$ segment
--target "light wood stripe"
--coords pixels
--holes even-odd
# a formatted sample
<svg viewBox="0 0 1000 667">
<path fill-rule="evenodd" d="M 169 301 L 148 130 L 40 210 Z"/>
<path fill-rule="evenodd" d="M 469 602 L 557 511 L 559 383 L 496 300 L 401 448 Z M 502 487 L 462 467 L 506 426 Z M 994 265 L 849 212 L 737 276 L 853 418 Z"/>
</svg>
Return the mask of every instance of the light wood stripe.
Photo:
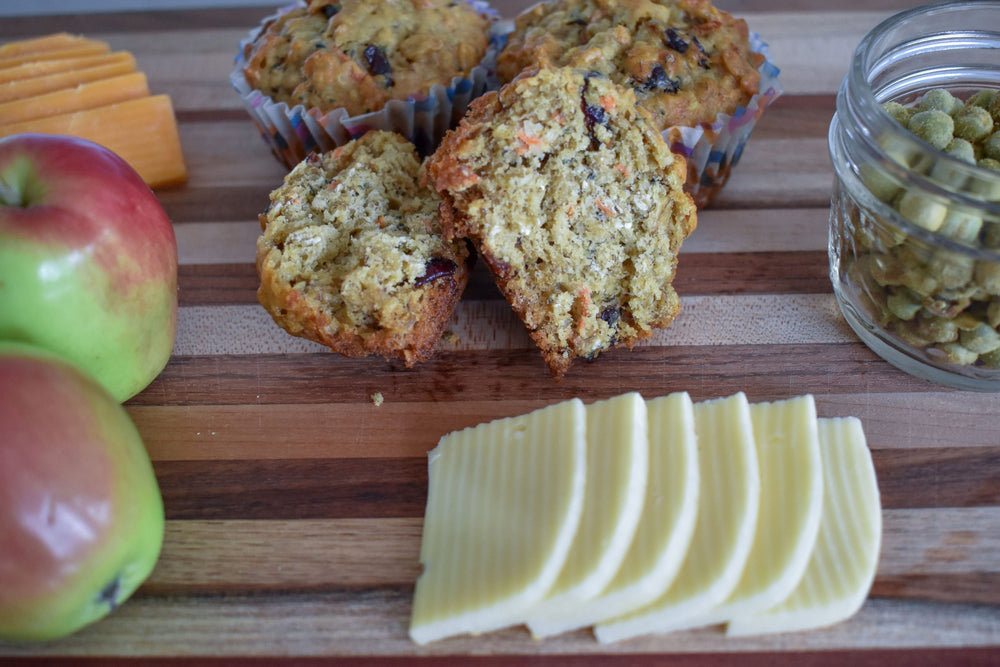
<svg viewBox="0 0 1000 667">
<path fill-rule="evenodd" d="M 844 322 L 832 295 L 750 295 L 698 297 L 682 297 L 682 312 L 669 328 L 658 332 L 636 346 L 723 345 L 774 345 L 804 343 L 837 343 L 852 342 L 857 339 Z M 173 354 L 185 356 L 240 354 L 295 354 L 325 352 L 327 347 L 288 334 L 274 323 L 269 314 L 260 306 L 227 306 L 184 306 L 179 311 L 178 328 Z M 496 349 L 522 350 L 535 348 L 523 326 L 504 301 L 461 301 L 448 328 L 458 340 L 443 340 L 438 348 L 443 351 L 462 351 Z"/>
<path fill-rule="evenodd" d="M 760 210 L 749 214 L 743 211 L 709 209 L 699 214 L 697 230 L 682 245 L 681 254 L 706 253 L 825 251 L 827 243 L 828 209 L 776 209 Z M 260 230 L 259 223 L 255 220 L 232 222 L 194 222 L 175 225 L 179 258 L 181 265 L 241 263 L 252 263 Z"/>
<path fill-rule="evenodd" d="M 148 594 L 208 593 L 229 591 L 302 590 L 411 586 L 420 572 L 419 553 L 422 528 L 422 518 L 387 518 L 379 519 L 227 520 L 168 520 L 163 554 L 142 591 Z M 1000 547 L 1000 507 L 883 510 L 883 540 L 877 577 L 981 573 L 1000 574 L 1000 562 L 994 557 Z"/>
<path fill-rule="evenodd" d="M 445 433 L 488 421 L 527 413 L 551 402 L 537 399 L 450 402 L 447 410 L 436 410 L 437 402 L 400 401 L 390 394 L 382 406 L 355 402 L 311 404 L 131 406 L 127 409 L 138 427 L 153 460 L 242 460 L 332 458 L 375 458 L 423 456 Z M 876 450 L 936 448 L 949 443 L 966 447 L 997 447 L 1000 430 L 1000 413 L 994 410 L 995 399 L 987 394 L 930 393 L 920 394 L 816 395 L 817 409 L 821 417 L 857 416 L 862 420 L 870 447 Z M 753 402 L 773 400 L 780 397 L 756 392 L 749 396 Z M 697 395 L 698 401 L 714 397 Z"/>
</svg>

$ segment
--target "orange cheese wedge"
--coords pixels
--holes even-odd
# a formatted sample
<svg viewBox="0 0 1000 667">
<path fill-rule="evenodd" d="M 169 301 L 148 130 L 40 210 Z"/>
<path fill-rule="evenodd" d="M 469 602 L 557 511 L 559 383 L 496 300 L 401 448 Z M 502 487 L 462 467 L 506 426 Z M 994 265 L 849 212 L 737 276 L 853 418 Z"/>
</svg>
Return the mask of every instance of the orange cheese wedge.
<svg viewBox="0 0 1000 667">
<path fill-rule="evenodd" d="M 81 57 L 106 54 L 110 52 L 110 47 L 102 42 L 88 42 L 61 49 L 34 53 L 0 57 L 0 69 L 18 66 L 29 62 Z"/>
<path fill-rule="evenodd" d="M 14 57 L 67 49 L 87 45 L 102 45 L 107 48 L 106 43 L 63 32 L 25 40 L 20 40 L 0 45 L 0 58 Z"/>
<path fill-rule="evenodd" d="M 27 132 L 70 135 L 86 139 L 107 147 L 128 162 L 152 188 L 183 183 L 187 177 L 178 131 L 170 98 L 166 95 L 154 95 L 92 109 L 9 124 L 0 124 L 0 137 Z"/>
<path fill-rule="evenodd" d="M 141 71 L 116 77 L 108 78 L 36 96 L 0 103 L 0 125 L 41 118 L 100 107 L 149 95 L 149 90 L 146 77 Z"/>
<path fill-rule="evenodd" d="M 123 61 L 75 70 L 4 83 L 0 83 L 0 103 L 10 102 L 16 100 L 30 98 L 100 80 L 129 74 L 134 72 L 134 59 L 132 63 Z"/>
<path fill-rule="evenodd" d="M 33 61 L 17 66 L 0 69 L 0 84 L 8 83 L 57 74 L 75 70 L 88 69 L 93 67 L 109 65 L 125 65 L 129 68 L 125 71 L 135 71 L 136 67 L 135 58 L 130 53 L 122 51 L 113 53 L 75 58 L 60 58 L 51 60 Z"/>
</svg>

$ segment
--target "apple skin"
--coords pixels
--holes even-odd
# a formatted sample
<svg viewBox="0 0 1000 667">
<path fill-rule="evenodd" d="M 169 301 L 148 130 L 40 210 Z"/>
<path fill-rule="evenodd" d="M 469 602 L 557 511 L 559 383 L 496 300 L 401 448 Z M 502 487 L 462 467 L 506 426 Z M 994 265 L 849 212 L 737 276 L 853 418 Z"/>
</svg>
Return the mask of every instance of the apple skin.
<svg viewBox="0 0 1000 667">
<path fill-rule="evenodd" d="M 152 571 L 161 551 L 165 524 L 162 498 L 147 451 L 128 413 L 103 386 L 75 366 L 46 351 L 15 342 L 0 342 L 0 537 L 0 638 L 14 640 L 46 640 L 65 636 L 106 615 L 127 599 Z"/>
<path fill-rule="evenodd" d="M 121 403 L 141 391 L 162 371 L 170 357 L 176 333 L 177 307 L 177 246 L 172 224 L 153 192 L 127 163 L 110 151 L 86 140 L 56 135 L 22 134 L 0 139 L 0 340 L 18 340 L 51 350 L 93 374 Z"/>
</svg>

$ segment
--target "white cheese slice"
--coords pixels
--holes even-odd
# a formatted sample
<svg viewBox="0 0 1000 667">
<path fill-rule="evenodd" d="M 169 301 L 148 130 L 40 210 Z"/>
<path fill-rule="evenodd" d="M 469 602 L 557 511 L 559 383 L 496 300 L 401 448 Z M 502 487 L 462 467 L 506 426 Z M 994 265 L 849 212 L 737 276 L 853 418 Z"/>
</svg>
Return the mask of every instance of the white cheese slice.
<svg viewBox="0 0 1000 667">
<path fill-rule="evenodd" d="M 691 627 L 690 621 L 727 599 L 738 583 L 752 546 L 760 499 L 760 479 L 749 405 L 745 394 L 739 393 L 730 397 L 699 403 L 694 406 L 696 435 L 698 440 L 700 483 L 698 514 L 691 543 L 680 571 L 665 593 L 647 606 L 595 626 L 595 635 L 600 642 L 611 642 L 643 634 L 667 632 Z"/>
<path fill-rule="evenodd" d="M 567 559 L 553 587 L 539 604 L 526 612 L 526 622 L 534 636 L 541 637 L 560 632 L 560 625 L 551 623 L 549 619 L 571 619 L 581 604 L 599 594 L 617 573 L 630 545 L 641 515 L 647 482 L 649 441 L 647 435 L 646 403 L 638 393 L 632 392 L 586 406 L 587 424 L 587 472 L 582 516 Z"/>
<path fill-rule="evenodd" d="M 811 394 L 781 401 L 751 405 L 751 416 L 761 481 L 760 509 L 752 548 L 738 585 L 724 602 L 699 618 L 691 619 L 692 624 L 705 625 L 725 622 L 769 609 L 788 597 L 801 579 L 815 545 L 822 512 L 823 490 L 823 468 L 820 452 L 815 403 Z"/>
<path fill-rule="evenodd" d="M 856 417 L 832 419 L 818 419 L 818 426 L 824 473 L 824 502 L 818 537 L 804 575 L 791 595 L 775 607 L 757 614 L 735 619 L 727 626 L 727 635 L 741 636 L 812 629 L 829 626 L 847 619 L 859 610 L 867 596 L 875 576 L 881 541 L 881 507 L 876 475 L 861 423 Z"/>
<path fill-rule="evenodd" d="M 698 500 L 698 465 L 693 406 L 688 393 L 680 392 L 646 401 L 649 439 L 649 473 L 641 516 L 630 546 L 615 577 L 596 598 L 583 602 L 560 615 L 552 615 L 536 621 L 532 628 L 536 635 L 545 636 L 581 628 L 641 607 L 662 595 L 679 571 L 693 534 Z"/>
<path fill-rule="evenodd" d="M 416 583 L 409 636 L 419 644 L 462 633 L 481 633 L 519 623 L 527 610 L 544 597 L 559 575 L 579 524 L 583 506 L 586 471 L 586 409 L 578 398 L 522 416 L 499 420 L 446 435 L 429 454 L 429 482 L 420 558 L 425 568 Z"/>
</svg>

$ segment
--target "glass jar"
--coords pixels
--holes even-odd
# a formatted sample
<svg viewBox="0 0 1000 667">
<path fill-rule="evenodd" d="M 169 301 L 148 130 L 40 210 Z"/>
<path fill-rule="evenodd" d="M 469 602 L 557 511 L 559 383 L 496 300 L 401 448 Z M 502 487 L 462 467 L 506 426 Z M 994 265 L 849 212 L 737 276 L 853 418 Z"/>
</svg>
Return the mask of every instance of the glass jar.
<svg viewBox="0 0 1000 667">
<path fill-rule="evenodd" d="M 893 101 L 914 112 L 913 106 L 930 90 L 945 89 L 962 102 L 979 90 L 997 91 L 996 110 L 1000 115 L 1000 1 L 977 0 L 926 5 L 897 14 L 875 27 L 859 44 L 839 92 L 828 139 L 836 176 L 831 206 L 829 248 L 830 272 L 836 298 L 846 320 L 861 339 L 885 360 L 913 375 L 965 390 L 1000 391 L 1000 172 L 960 158 L 949 147 L 938 148 L 910 132 L 883 107 Z M 986 92 L 975 99 L 988 101 L 994 93 Z"/>
</svg>

